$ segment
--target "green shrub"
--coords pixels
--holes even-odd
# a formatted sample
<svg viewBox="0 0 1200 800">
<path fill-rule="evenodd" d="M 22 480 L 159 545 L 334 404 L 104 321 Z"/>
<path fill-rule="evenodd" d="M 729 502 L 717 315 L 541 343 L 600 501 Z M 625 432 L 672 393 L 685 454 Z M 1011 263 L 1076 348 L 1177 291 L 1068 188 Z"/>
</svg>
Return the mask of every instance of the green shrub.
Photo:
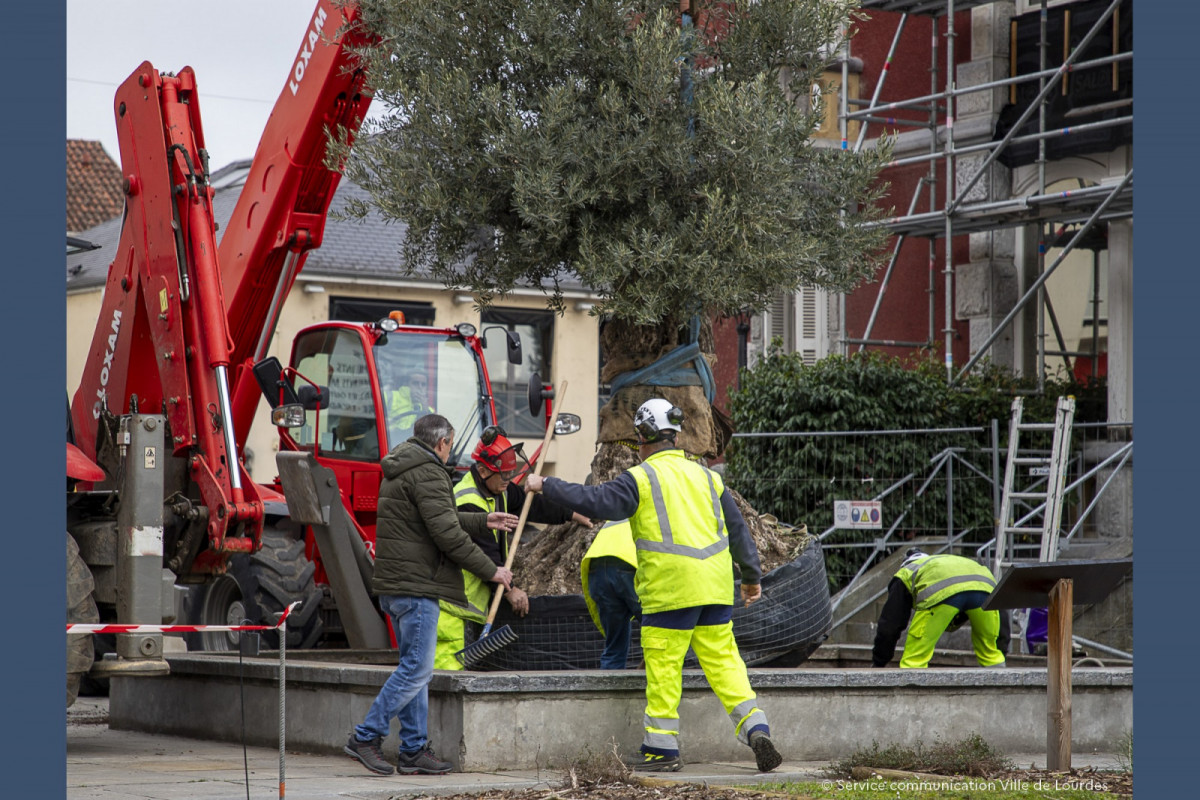
<svg viewBox="0 0 1200 800">
<path fill-rule="evenodd" d="M 992 537 L 995 517 L 991 449 L 991 419 L 999 420 L 1001 459 L 1003 463 L 1013 396 L 1024 395 L 1024 421 L 1053 421 L 1058 395 L 1077 395 L 1077 422 L 1096 412 L 1078 399 L 1103 397 L 1103 387 L 1047 382 L 1043 394 L 1035 394 L 1036 384 L 993 366 L 986 366 L 951 388 L 941 364 L 926 360 L 908 363 L 876 352 L 830 357 L 806 366 L 798 355 L 772 351 L 751 369 L 742 372 L 740 389 L 731 398 L 731 414 L 737 432 L 826 432 L 940 430 L 932 434 L 735 438 L 727 453 L 727 480 L 758 510 L 794 524 L 802 522 L 816 535 L 833 525 L 833 500 L 872 500 L 893 484 L 902 484 L 883 498 L 884 530 L 896 522 L 896 541 L 969 531 L 966 542 L 984 542 Z M 845 584 L 867 557 L 866 548 L 830 549 L 826 551 L 827 570 L 834 590 Z M 837 542 L 871 542 L 883 533 L 876 530 L 839 531 Z M 938 458 L 952 447 L 962 460 L 948 464 Z M 1048 434 L 1044 442 L 1022 439 L 1022 446 L 1049 447 Z M 944 432 L 953 428 L 982 428 L 982 432 Z M 938 463 L 944 472 L 929 480 Z"/>
</svg>

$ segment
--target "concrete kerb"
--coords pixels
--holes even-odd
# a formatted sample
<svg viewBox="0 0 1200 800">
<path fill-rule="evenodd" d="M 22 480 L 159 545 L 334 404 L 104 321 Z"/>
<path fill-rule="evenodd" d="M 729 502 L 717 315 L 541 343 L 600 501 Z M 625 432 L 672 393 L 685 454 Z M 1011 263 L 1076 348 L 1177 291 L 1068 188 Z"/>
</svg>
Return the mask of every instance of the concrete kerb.
<svg viewBox="0 0 1200 800">
<path fill-rule="evenodd" d="M 111 729 L 107 725 L 109 700 L 84 697 L 67 712 L 66 795 L 76 800 L 211 800 L 244 796 L 247 771 L 252 797 L 275 796 L 274 748 L 247 746 L 245 758 L 238 737 L 220 740 L 198 739 Z M 414 795 L 430 796 L 494 790 L 552 789 L 563 785 L 564 773 L 547 769 L 500 772 L 461 772 L 443 776 L 375 776 L 344 755 L 293 752 L 289 752 L 287 797 L 293 800 L 326 800 L 331 797 L 383 800 Z M 758 774 L 750 761 L 703 763 L 689 759 L 680 773 L 652 776 L 678 782 L 718 785 L 771 783 L 826 780 L 829 761 L 801 761 L 784 741 L 785 764 L 769 775 Z M 1118 769 L 1120 765 L 1116 756 L 1102 753 L 1075 753 L 1074 768 Z M 1017 768 L 1044 766 L 1044 754 L 1008 753 Z"/>
<path fill-rule="evenodd" d="M 1002 752 L 1040 752 L 1046 745 L 1046 673 L 1044 668 L 972 669 L 915 670 L 833 669 L 752 669 L 749 674 L 783 749 L 807 760 L 840 758 L 874 739 L 900 741 L 930 740 L 932 731 L 951 741 L 977 731 Z M 571 671 L 524 673 L 436 672 L 430 687 L 430 744 L 463 771 L 523 770 L 560 767 L 613 741 L 632 751 L 641 737 L 645 676 L 639 671 Z M 172 675 L 167 678 L 122 678 L 113 682 L 111 727 L 199 738 L 240 738 L 239 680 L 244 684 L 248 742 L 265 747 L 277 741 L 277 732 L 266 721 L 277 715 L 276 666 L 267 658 L 245 658 L 239 668 L 237 655 L 183 654 L 171 657 Z M 322 663 L 332 654 L 289 652 L 286 738 L 289 750 L 339 754 L 350 729 L 362 716 L 395 665 L 365 663 L 381 654 L 338 653 L 339 663 Z M 1124 731 L 1132 727 L 1132 668 L 1075 669 L 1073 749 L 1078 752 L 1115 750 Z M 708 763 L 746 762 L 750 752 L 733 738 L 731 725 L 700 671 L 687 670 L 680 712 L 684 759 Z M 385 752 L 395 751 L 394 735 L 385 742 Z"/>
</svg>

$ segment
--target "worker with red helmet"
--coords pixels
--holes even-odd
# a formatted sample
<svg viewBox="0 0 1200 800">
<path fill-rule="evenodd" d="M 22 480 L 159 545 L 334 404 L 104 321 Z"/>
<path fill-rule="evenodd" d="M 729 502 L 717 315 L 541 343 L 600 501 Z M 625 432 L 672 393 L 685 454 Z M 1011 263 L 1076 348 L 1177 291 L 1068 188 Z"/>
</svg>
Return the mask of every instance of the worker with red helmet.
<svg viewBox="0 0 1200 800">
<path fill-rule="evenodd" d="M 525 490 L 513 481 L 528 465 L 520 443 L 513 444 L 500 426 L 490 426 L 483 431 L 472 455 L 473 465 L 453 489 L 458 511 L 487 513 L 501 511 L 519 514 L 525 500 Z M 492 596 L 492 588 L 464 569 L 463 578 L 468 604 L 466 608 L 446 603 L 440 605 L 435 668 L 455 670 L 464 669 L 454 654 L 465 648 L 464 620 L 485 621 Z M 590 519 L 536 495 L 529 510 L 528 521 L 546 524 L 559 524 L 571 521 L 591 525 Z M 484 537 L 473 536 L 474 541 L 498 565 L 503 565 L 507 559 L 510 537 L 500 530 L 492 530 Z M 529 613 L 528 595 L 514 584 L 505 591 L 505 598 L 518 617 Z"/>
</svg>

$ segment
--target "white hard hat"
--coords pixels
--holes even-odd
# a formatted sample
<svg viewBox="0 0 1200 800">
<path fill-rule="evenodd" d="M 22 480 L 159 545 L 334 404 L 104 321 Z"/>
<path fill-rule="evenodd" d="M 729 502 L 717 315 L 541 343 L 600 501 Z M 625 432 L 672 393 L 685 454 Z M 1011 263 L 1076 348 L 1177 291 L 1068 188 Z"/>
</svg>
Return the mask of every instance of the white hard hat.
<svg viewBox="0 0 1200 800">
<path fill-rule="evenodd" d="M 662 398 L 653 398 L 643 403 L 638 409 L 634 417 L 634 427 L 642 443 L 654 443 L 664 438 L 664 431 L 681 432 L 681 425 L 683 421 L 683 413 L 681 409 Z"/>
<path fill-rule="evenodd" d="M 901 566 L 904 567 L 919 561 L 930 557 L 929 555 L 918 548 L 914 547 L 908 549 L 905 554 L 905 558 Z"/>
</svg>

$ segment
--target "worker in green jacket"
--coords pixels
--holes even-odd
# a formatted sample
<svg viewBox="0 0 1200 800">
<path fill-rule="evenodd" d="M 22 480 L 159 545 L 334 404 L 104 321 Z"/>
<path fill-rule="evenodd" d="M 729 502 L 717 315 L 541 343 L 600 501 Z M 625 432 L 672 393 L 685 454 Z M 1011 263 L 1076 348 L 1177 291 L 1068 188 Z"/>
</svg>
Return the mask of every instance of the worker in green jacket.
<svg viewBox="0 0 1200 800">
<path fill-rule="evenodd" d="M 985 667 L 1004 667 L 1005 657 L 997 642 L 999 638 L 1007 645 L 1007 635 L 1001 636 L 1001 614 L 997 611 L 985 611 L 981 608 L 995 587 L 995 579 L 988 568 L 968 558 L 951 554 L 929 555 L 916 548 L 911 548 L 889 584 L 888 597 L 878 623 L 873 650 L 873 666 L 884 668 L 892 659 L 899 636 L 907 623 L 908 634 L 900 663 L 901 668 L 923 668 L 928 666 L 938 640 L 948 628 L 953 629 L 967 621 L 971 624 L 972 642 L 978 663 Z"/>
<path fill-rule="evenodd" d="M 724 705 L 738 740 L 752 748 L 759 771 L 776 769 L 783 760 L 772 741 L 766 715 L 759 705 L 733 635 L 734 561 L 741 567 L 741 595 L 747 604 L 761 598 L 761 568 L 756 547 L 743 518 L 720 476 L 686 456 L 675 444 L 683 422 L 683 411 L 663 398 L 652 398 L 639 407 L 633 419 L 641 462 L 608 482 L 592 486 L 574 484 L 552 477 L 528 476 L 526 490 L 544 492 L 548 498 L 595 519 L 630 519 L 638 562 L 635 584 L 643 612 L 640 638 L 646 670 L 645 736 L 632 768 L 642 771 L 678 771 L 681 767 L 678 706 L 682 695 L 682 667 L 689 648 L 694 652 L 712 689 Z"/>
<path fill-rule="evenodd" d="M 445 465 L 453 448 L 454 430 L 447 418 L 434 414 L 418 419 L 412 439 L 394 448 L 381 462 L 383 479 L 380 485 L 372 589 L 383 612 L 389 617 L 397 644 L 398 666 L 381 688 L 363 720 L 352 732 L 343 751 L 377 774 L 445 774 L 453 765 L 439 758 L 428 745 L 428 686 L 434 667 L 438 602 L 466 603 L 460 572 L 467 568 L 482 580 L 511 586 L 511 570 L 496 566 L 473 542 L 469 532 L 481 533 L 489 528 L 514 529 L 519 519 L 500 511 L 489 515 L 458 513 L 453 502 L 451 481 Z M 392 718 L 398 719 L 400 746 L 396 768 L 382 754 L 382 740 L 388 736 Z"/>
<path fill-rule="evenodd" d="M 629 519 L 607 522 L 599 529 L 581 562 L 581 578 L 583 595 L 592 620 L 606 640 L 599 661 L 600 669 L 626 669 L 630 645 L 633 619 L 641 619 L 641 606 L 635 587 L 635 578 L 637 567 L 637 554 Z"/>
</svg>

